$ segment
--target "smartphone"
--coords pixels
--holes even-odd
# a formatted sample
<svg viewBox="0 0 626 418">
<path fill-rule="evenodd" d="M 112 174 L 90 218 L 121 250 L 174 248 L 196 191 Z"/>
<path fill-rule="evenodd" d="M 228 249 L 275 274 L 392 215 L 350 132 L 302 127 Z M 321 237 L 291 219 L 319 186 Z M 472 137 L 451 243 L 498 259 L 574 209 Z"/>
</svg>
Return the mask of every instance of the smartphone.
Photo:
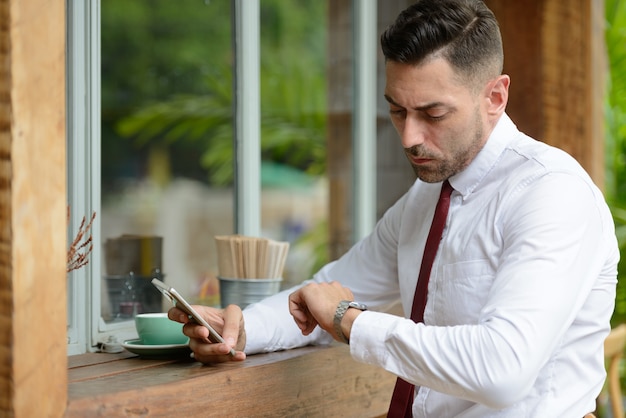
<svg viewBox="0 0 626 418">
<path fill-rule="evenodd" d="M 192 307 L 173 287 L 168 286 L 160 280 L 153 278 L 152 283 L 157 289 L 177 307 L 189 315 L 190 319 L 192 319 L 197 323 L 206 327 L 209 331 L 209 338 L 212 342 L 219 343 L 223 343 L 225 342 L 221 335 L 206 321 Z M 233 356 L 235 355 L 235 351 L 232 347 L 229 353 Z"/>
</svg>

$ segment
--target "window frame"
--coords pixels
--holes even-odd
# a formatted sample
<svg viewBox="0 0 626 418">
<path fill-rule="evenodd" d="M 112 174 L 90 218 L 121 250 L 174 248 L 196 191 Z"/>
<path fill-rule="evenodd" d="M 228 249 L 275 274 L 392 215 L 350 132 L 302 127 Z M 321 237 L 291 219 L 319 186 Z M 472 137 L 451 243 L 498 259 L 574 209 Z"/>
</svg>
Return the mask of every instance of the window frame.
<svg viewBox="0 0 626 418">
<path fill-rule="evenodd" d="M 67 4 L 67 94 L 67 162 L 68 204 L 70 215 L 68 232 L 70 241 L 75 236 L 82 217 L 94 212 L 98 213 L 100 208 L 100 170 L 93 167 L 100 167 L 100 0 L 86 2 L 69 0 Z M 99 273 L 101 262 L 101 252 L 96 243 L 90 257 L 90 262 L 84 267 L 68 274 L 68 354 L 82 354 L 97 343 L 89 330 L 96 329 L 93 312 L 100 309 Z M 90 231 L 94 237 L 100 236 L 100 223 L 97 214 Z M 90 308 L 88 301 L 95 301 Z"/>
</svg>

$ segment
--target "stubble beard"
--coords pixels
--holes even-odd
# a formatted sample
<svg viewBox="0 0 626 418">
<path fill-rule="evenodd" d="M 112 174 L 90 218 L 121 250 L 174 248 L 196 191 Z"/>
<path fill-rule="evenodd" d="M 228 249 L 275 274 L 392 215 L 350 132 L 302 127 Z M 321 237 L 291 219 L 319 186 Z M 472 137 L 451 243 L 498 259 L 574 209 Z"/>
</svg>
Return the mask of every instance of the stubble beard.
<svg viewBox="0 0 626 418">
<path fill-rule="evenodd" d="M 421 145 L 404 150 L 408 155 L 418 155 L 423 158 L 432 158 L 435 165 L 431 167 L 420 166 L 411 163 L 414 172 L 419 179 L 427 183 L 436 183 L 441 182 L 462 171 L 471 163 L 483 146 L 483 128 L 480 122 L 480 115 L 477 111 L 473 140 L 465 147 L 452 149 L 449 157 L 434 155 L 426 150 Z"/>
</svg>

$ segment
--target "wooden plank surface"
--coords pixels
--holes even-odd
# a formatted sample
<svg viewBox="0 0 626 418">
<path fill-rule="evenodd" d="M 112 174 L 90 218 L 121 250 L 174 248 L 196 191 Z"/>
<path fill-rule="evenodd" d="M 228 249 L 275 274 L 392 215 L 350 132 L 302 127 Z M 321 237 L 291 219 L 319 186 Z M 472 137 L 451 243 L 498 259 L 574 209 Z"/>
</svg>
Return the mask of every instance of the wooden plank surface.
<svg viewBox="0 0 626 418">
<path fill-rule="evenodd" d="M 0 316 L 3 361 L 0 415 L 14 417 L 57 417 L 63 415 L 66 404 L 67 348 L 66 279 L 66 204 L 65 103 L 65 0 L 1 0 L 0 5 L 2 36 L 0 78 L 2 135 L 0 148 L 1 180 L 1 267 L 2 310 Z"/>
<path fill-rule="evenodd" d="M 379 416 L 386 412 L 395 381 L 394 376 L 376 367 L 355 362 L 350 356 L 348 346 L 335 345 L 328 347 L 311 347 L 274 353 L 250 356 L 245 362 L 206 366 L 186 360 L 178 362 L 136 359 L 117 360 L 129 369 L 120 374 L 120 366 L 113 367 L 117 371 L 98 377 L 104 367 L 112 368 L 110 361 L 94 365 L 99 371 L 86 380 L 87 372 L 70 369 L 68 417 L 99 417 L 144 415 L 157 417 L 186 416 L 192 417 L 255 416 L 268 416 L 345 417 L 348 412 L 352 416 L 368 417 Z M 85 365 L 76 369 L 85 369 Z"/>
</svg>

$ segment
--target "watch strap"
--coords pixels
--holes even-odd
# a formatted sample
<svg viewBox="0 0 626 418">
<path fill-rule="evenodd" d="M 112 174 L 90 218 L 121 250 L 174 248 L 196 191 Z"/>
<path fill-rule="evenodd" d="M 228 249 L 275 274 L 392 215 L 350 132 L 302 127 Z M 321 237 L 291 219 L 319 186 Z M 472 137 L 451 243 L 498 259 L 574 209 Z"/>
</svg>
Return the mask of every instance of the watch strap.
<svg viewBox="0 0 626 418">
<path fill-rule="evenodd" d="M 341 300 L 336 309 L 333 321 L 334 328 L 335 332 L 341 341 L 349 345 L 349 341 L 344 334 L 341 327 L 341 322 L 346 312 L 350 308 L 355 308 L 361 310 L 367 310 L 367 306 L 361 303 L 345 300 Z"/>
</svg>

